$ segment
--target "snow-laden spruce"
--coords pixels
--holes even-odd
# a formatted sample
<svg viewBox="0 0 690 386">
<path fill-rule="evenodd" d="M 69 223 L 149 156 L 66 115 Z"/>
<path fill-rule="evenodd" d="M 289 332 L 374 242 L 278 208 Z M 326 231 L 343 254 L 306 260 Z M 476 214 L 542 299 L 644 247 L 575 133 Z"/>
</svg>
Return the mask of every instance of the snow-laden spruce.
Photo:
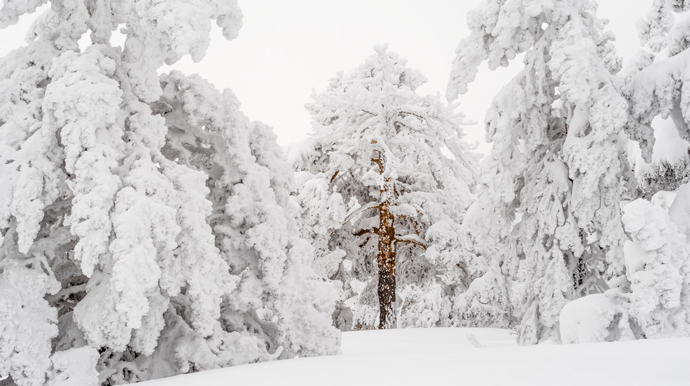
<svg viewBox="0 0 690 386">
<path fill-rule="evenodd" d="M 27 46 L 13 51 L 0 62 L 0 317 L 0 379 L 10 376 L 17 385 L 72 384 L 88 385 L 126 383 L 187 372 L 278 358 L 336 353 L 340 333 L 330 325 L 337 292 L 330 284 L 316 280 L 310 265 L 314 251 L 299 235 L 295 206 L 289 196 L 293 180 L 269 127 L 251 122 L 239 111 L 239 102 L 229 90 L 221 93 L 200 78 L 174 73 L 159 78 L 157 68 L 187 55 L 200 61 L 210 41 L 211 20 L 215 20 L 227 39 L 236 38 L 242 15 L 234 0 L 152 1 L 77 0 L 50 2 L 51 7 L 37 18 L 27 38 Z M 0 12 L 0 25 L 6 26 L 47 1 L 6 1 Z M 123 49 L 109 45 L 110 35 L 120 24 L 126 39 Z M 76 41 L 89 32 L 92 44 L 82 52 Z"/>
<path fill-rule="evenodd" d="M 614 280 L 624 274 L 622 251 L 624 233 L 621 225 L 619 205 L 628 176 L 619 136 L 627 120 L 627 103 L 620 91 L 620 81 L 613 75 L 619 70 L 621 61 L 615 55 L 611 34 L 604 31 L 605 22 L 596 18 L 596 2 L 581 0 L 484 0 L 467 18 L 471 34 L 459 44 L 446 97 L 452 100 L 466 92 L 481 63 L 486 61 L 490 69 L 505 66 L 522 53 L 524 68 L 495 98 L 486 116 L 487 140 L 493 143 L 492 151 L 482 162 L 478 201 L 471 209 L 466 224 L 475 241 L 477 252 L 491 257 L 490 270 L 474 292 L 519 319 L 520 341 L 526 344 L 559 339 L 558 316 L 565 303 L 586 294 L 601 292 L 618 283 Z"/>
<path fill-rule="evenodd" d="M 387 46 L 377 46 L 373 55 L 357 68 L 333 78 L 325 91 L 313 96 L 314 102 L 307 106 L 313 118 L 313 132 L 297 164 L 300 187 L 299 199 L 304 208 L 302 221 L 304 236 L 313 239 L 319 255 L 315 262 L 321 274 L 343 283 L 342 305 L 336 319 L 341 328 L 372 328 L 447 326 L 453 322 L 453 298 L 466 290 L 471 280 L 488 268 L 467 251 L 460 224 L 471 199 L 471 190 L 475 180 L 475 161 L 469 147 L 462 139 L 462 118 L 441 102 L 439 96 L 419 96 L 415 90 L 427 80 L 418 71 L 408 68 L 405 60 L 387 50 Z"/>
</svg>

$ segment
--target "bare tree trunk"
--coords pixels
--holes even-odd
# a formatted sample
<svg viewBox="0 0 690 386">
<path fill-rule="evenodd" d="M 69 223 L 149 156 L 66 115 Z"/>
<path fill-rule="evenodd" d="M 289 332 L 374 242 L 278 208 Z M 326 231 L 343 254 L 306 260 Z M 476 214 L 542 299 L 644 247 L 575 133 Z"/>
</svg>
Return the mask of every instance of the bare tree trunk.
<svg viewBox="0 0 690 386">
<path fill-rule="evenodd" d="M 377 262 L 378 268 L 378 296 L 380 313 L 378 329 L 397 328 L 395 308 L 396 292 L 396 275 L 395 271 L 396 261 L 396 238 L 394 224 L 395 217 L 390 211 L 391 202 L 395 199 L 393 180 L 389 177 L 384 177 L 380 188 L 380 192 L 378 209 L 379 213 L 379 226 L 376 232 L 378 236 Z M 374 150 L 374 157 L 370 160 L 379 167 L 379 174 L 383 176 L 385 172 L 385 156 L 381 150 Z M 376 145 L 376 140 L 371 142 Z"/>
<path fill-rule="evenodd" d="M 397 327 L 395 310 L 396 288 L 396 274 L 395 270 L 396 262 L 396 247 L 395 238 L 394 217 L 389 210 L 391 201 L 392 191 L 392 186 L 390 179 L 386 179 L 385 185 L 381 188 L 381 198 L 385 200 L 380 204 L 379 209 L 378 246 L 377 261 L 378 265 L 378 295 L 380 311 L 379 325 L 379 329 L 386 329 Z"/>
</svg>

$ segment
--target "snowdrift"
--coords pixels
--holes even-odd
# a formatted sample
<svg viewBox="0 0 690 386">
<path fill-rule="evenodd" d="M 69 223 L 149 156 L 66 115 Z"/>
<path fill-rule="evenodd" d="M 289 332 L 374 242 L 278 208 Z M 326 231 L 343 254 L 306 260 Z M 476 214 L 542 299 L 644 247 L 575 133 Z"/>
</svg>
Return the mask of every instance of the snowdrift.
<svg viewBox="0 0 690 386">
<path fill-rule="evenodd" d="M 437 328 L 347 332 L 343 334 L 342 355 L 337 356 L 295 359 L 239 366 L 145 382 L 142 386 L 182 386 L 197 385 L 210 386 L 250 384 L 255 385 L 365 385 L 470 385 L 474 386 L 495 385 L 561 386 L 570 385 L 627 385 L 658 385 L 669 386 L 690 384 L 690 338 L 569 345 L 518 346 L 511 331 L 496 329 Z"/>
</svg>

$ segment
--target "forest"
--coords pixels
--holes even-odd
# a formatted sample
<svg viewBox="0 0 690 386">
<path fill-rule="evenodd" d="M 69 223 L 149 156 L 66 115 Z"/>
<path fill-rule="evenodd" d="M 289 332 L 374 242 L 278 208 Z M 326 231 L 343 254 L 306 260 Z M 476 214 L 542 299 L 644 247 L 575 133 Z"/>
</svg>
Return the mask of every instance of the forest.
<svg viewBox="0 0 690 386">
<path fill-rule="evenodd" d="M 0 60 L 0 385 L 105 386 L 133 383 L 259 362 L 342 354 L 345 334 L 412 328 L 461 331 L 475 348 L 485 347 L 489 328 L 525 346 L 668 339 L 669 344 L 687 344 L 690 327 L 690 1 L 650 0 L 646 18 L 637 22 L 640 46 L 634 58 L 618 57 L 607 21 L 597 16 L 597 0 L 480 0 L 467 17 L 468 36 L 459 36 L 445 95 L 418 92 L 428 79 L 385 44 L 377 45 L 357 67 L 336 73 L 305 107 L 311 117 L 311 133 L 306 139 L 281 148 L 270 125 L 248 119 L 232 89 L 220 90 L 202 75 L 160 70 L 188 56 L 202 62 L 211 41 L 211 30 L 218 27 L 226 40 L 241 39 L 242 11 L 236 0 L 4 0 L 0 9 L 0 27 L 7 28 L 26 16 L 35 18 L 24 43 Z M 510 67 L 520 70 L 494 97 L 481 124 L 490 150 L 485 155 L 466 139 L 467 120 L 457 99 L 467 94 L 481 68 Z M 116 31 L 125 37 L 122 46 L 111 41 Z"/>
</svg>

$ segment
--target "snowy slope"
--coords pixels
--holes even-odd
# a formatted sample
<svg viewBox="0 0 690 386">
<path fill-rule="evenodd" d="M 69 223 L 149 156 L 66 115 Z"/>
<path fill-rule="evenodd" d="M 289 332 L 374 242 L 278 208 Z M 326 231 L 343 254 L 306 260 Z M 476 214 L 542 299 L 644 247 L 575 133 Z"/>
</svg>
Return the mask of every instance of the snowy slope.
<svg viewBox="0 0 690 386">
<path fill-rule="evenodd" d="M 690 385 L 690 339 L 674 339 L 574 345 L 546 345 L 523 347 L 517 346 L 509 331 L 493 329 L 443 329 L 439 328 L 349 332 L 343 334 L 342 356 L 307 358 L 255 364 L 186 375 L 142 383 L 147 386 L 162 386 L 281 385 L 468 385 L 476 386 L 495 385 L 562 386 L 567 385 L 627 385 Z"/>
</svg>

